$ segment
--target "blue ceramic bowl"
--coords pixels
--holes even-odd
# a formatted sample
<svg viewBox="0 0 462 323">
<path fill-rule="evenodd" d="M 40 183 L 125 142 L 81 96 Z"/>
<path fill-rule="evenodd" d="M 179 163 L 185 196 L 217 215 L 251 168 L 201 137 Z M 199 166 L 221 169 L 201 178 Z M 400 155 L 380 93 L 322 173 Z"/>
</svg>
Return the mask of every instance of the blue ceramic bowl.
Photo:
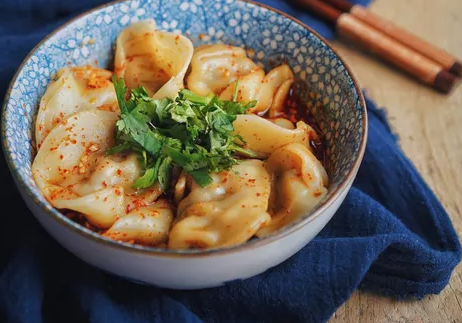
<svg viewBox="0 0 462 323">
<path fill-rule="evenodd" d="M 52 236 L 73 253 L 96 266 L 127 278 L 171 288 L 195 288 L 215 286 L 232 280 L 250 277 L 282 262 L 306 245 L 332 217 L 345 197 L 356 175 L 365 149 L 367 133 L 367 120 L 365 104 L 359 87 L 350 70 L 334 50 L 318 35 L 302 23 L 276 10 L 247 1 L 221 0 L 136 0 L 112 3 L 95 9 L 78 17 L 55 31 L 34 48 L 19 68 L 7 93 L 3 109 L 2 130 L 2 142 L 6 158 L 19 190 L 28 206 L 39 221 Z M 160 29 L 167 31 L 178 31 L 190 38 L 195 45 L 222 42 L 253 49 L 253 58 L 267 67 L 284 60 L 292 67 L 296 77 L 296 89 L 308 110 L 315 118 L 322 132 L 327 156 L 327 169 L 331 183 L 327 197 L 316 209 L 273 235 L 233 247 L 200 251 L 195 250 L 175 251 L 134 245 L 105 238 L 73 222 L 52 207 L 43 197 L 31 177 L 31 163 L 35 154 L 34 121 L 40 99 L 58 69 L 67 65 L 80 65 L 89 64 L 111 68 L 114 44 L 117 35 L 132 22 L 153 17 Z"/>
</svg>

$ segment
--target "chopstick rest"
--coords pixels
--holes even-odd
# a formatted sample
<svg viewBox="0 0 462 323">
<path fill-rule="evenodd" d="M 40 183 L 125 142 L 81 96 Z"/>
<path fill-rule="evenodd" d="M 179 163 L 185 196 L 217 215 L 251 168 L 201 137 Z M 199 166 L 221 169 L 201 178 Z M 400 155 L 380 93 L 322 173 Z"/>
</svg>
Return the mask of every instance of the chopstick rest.
<svg viewBox="0 0 462 323">
<path fill-rule="evenodd" d="M 300 5 L 306 8 L 326 21 L 334 25 L 336 29 L 336 33 L 343 37 L 351 40 L 376 54 L 383 59 L 389 62 L 428 85 L 444 93 L 449 93 L 452 89 L 457 81 L 456 77 L 439 64 L 381 32 L 368 25 L 354 16 L 346 12 L 342 12 L 319 0 L 294 0 Z"/>
<path fill-rule="evenodd" d="M 348 12 L 353 16 L 372 27 L 381 32 L 432 60 L 440 64 L 450 72 L 458 76 L 462 76 L 462 63 L 458 61 L 455 57 L 441 49 L 404 29 L 396 25 L 392 22 L 381 17 L 373 13 L 361 5 L 355 5 L 345 0 L 323 0 L 343 12 Z"/>
</svg>

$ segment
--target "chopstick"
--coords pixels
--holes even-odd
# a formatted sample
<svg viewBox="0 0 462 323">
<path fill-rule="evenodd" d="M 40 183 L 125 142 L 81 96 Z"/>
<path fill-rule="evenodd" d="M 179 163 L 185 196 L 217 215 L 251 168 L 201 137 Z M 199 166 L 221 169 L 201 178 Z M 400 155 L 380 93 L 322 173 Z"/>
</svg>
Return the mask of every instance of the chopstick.
<svg viewBox="0 0 462 323">
<path fill-rule="evenodd" d="M 346 0 L 322 0 L 325 2 L 329 3 L 340 11 L 349 13 L 365 23 L 369 25 L 392 38 L 409 47 L 430 59 L 440 64 L 450 72 L 458 76 L 462 76 L 462 63 L 450 54 L 430 43 L 422 39 L 406 30 L 379 16 L 371 12 L 361 5 L 355 5 Z"/>
<path fill-rule="evenodd" d="M 347 12 L 342 12 L 326 3 L 318 0 L 292 0 L 326 21 L 334 25 L 338 34 L 355 42 L 363 46 L 385 60 L 393 64 L 409 74 L 414 76 L 422 82 L 444 93 L 449 93 L 455 85 L 457 78 L 451 73 L 445 70 L 443 66 L 426 57 L 396 40 L 368 25 L 354 16 Z"/>
</svg>

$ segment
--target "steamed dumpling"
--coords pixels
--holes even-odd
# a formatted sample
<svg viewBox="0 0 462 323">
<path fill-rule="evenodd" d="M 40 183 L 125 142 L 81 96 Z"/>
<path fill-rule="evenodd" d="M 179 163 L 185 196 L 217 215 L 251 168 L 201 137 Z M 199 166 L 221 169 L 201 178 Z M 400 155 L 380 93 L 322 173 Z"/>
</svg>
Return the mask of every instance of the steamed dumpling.
<svg viewBox="0 0 462 323">
<path fill-rule="evenodd" d="M 302 121 L 297 122 L 295 129 L 289 129 L 288 120 L 280 118 L 276 123 L 255 115 L 249 114 L 247 115 L 238 115 L 233 124 L 234 128 L 234 133 L 240 135 L 245 141 L 245 148 L 255 152 L 260 157 L 266 157 L 277 149 L 291 143 L 300 143 L 306 147 L 310 147 L 310 139 L 316 135 L 315 131 L 308 125 Z"/>
<path fill-rule="evenodd" d="M 79 195 L 82 196 L 101 189 L 111 186 L 122 185 L 126 191 L 130 192 L 132 191 L 131 186 L 135 179 L 139 177 L 140 173 L 137 157 L 135 154 L 124 156 L 120 156 L 116 155 L 108 156 L 101 155 L 96 157 L 96 161 L 94 165 L 89 167 L 88 171 L 92 170 L 90 174 L 84 181 L 79 183 L 79 185 L 73 186 L 73 191 Z M 86 158 L 85 156 L 81 158 Z"/>
<path fill-rule="evenodd" d="M 123 187 L 118 185 L 112 186 L 81 196 L 74 191 L 74 186 L 79 187 L 91 173 L 96 166 L 98 158 L 102 156 L 106 150 L 114 144 L 113 132 L 118 116 L 113 112 L 94 110 L 85 110 L 69 117 L 53 128 L 43 143 L 32 165 L 32 174 L 35 181 L 47 200 L 55 207 L 74 210 L 86 214 L 90 223 L 100 227 L 106 227 L 112 224 L 116 217 L 123 213 Z"/>
<path fill-rule="evenodd" d="M 295 129 L 295 127 L 293 123 L 289 120 L 284 118 L 275 118 L 271 119 L 266 119 L 277 125 L 283 128 L 290 129 Z"/>
<path fill-rule="evenodd" d="M 147 207 L 140 207 L 132 211 L 123 217 L 119 219 L 112 225 L 110 229 L 106 231 L 104 235 L 113 239 L 123 241 L 131 241 L 147 245 L 157 245 L 167 241 L 168 235 L 173 218 L 173 213 L 172 208 L 166 200 L 157 200 L 154 204 Z"/>
<path fill-rule="evenodd" d="M 263 81 L 262 91 L 260 95 L 263 98 L 272 98 L 271 102 L 267 105 L 265 105 L 260 109 L 264 108 L 264 110 L 257 110 L 260 111 L 266 111 L 266 108 L 269 108 L 269 117 L 274 118 L 278 116 L 285 108 L 284 104 L 291 88 L 294 82 L 294 75 L 292 71 L 288 65 L 284 64 L 271 70 L 265 77 Z"/>
<path fill-rule="evenodd" d="M 268 74 L 264 75 L 264 71 L 253 72 L 238 78 L 238 94 L 236 100 L 238 102 L 249 102 L 253 100 L 257 100 L 256 106 L 248 110 L 247 113 L 255 113 L 264 112 L 269 109 L 269 113 L 270 117 L 276 117 L 278 113 L 283 111 L 286 98 L 294 81 L 294 76 L 292 71 L 288 65 L 284 64 L 271 70 Z M 225 100 L 232 100 L 235 90 L 236 82 L 232 82 L 220 95 L 220 99 Z"/>
<path fill-rule="evenodd" d="M 327 193 L 328 181 L 328 177 L 324 168 L 317 158 L 303 145 L 295 143 L 280 148 L 270 155 L 267 161 L 267 166 L 268 170 L 275 178 L 272 187 L 272 192 L 269 207 L 269 211 L 272 215 L 272 219 L 269 224 L 258 231 L 257 236 L 261 237 L 266 236 L 294 221 L 298 218 L 310 212 L 324 197 Z"/>
<path fill-rule="evenodd" d="M 91 110 L 84 110 L 69 117 L 53 128 L 43 143 L 32 165 L 32 175 L 38 187 L 47 200 L 55 207 L 59 209 L 69 209 L 83 214 L 92 225 L 99 228 L 109 228 L 120 218 L 141 207 L 148 206 L 154 202 L 161 193 L 160 187 L 155 186 L 137 195 L 131 188 L 133 182 L 141 173 L 137 158 L 133 155 L 121 156 L 104 156 L 106 150 L 113 146 L 115 124 L 118 119 L 117 114 L 109 111 Z"/>
<path fill-rule="evenodd" d="M 50 131 L 58 124 L 72 114 L 84 109 L 97 109 L 119 112 L 115 91 L 111 80 L 112 72 L 103 69 L 86 66 L 84 67 L 66 67 L 60 70 L 58 79 L 50 85 L 41 100 L 38 115 L 36 121 L 36 141 L 39 148 Z"/>
<path fill-rule="evenodd" d="M 238 85 L 236 101 L 239 102 L 244 102 L 246 103 L 254 100 L 258 100 L 257 106 L 253 108 L 248 110 L 247 112 L 251 112 L 257 109 L 263 104 L 261 96 L 262 92 L 261 91 L 263 87 L 263 80 L 265 75 L 263 70 L 258 70 L 250 73 L 244 76 L 238 77 Z M 235 92 L 236 82 L 232 82 L 218 97 L 222 100 L 226 100 L 231 101 L 233 98 Z"/>
<path fill-rule="evenodd" d="M 267 74 L 247 56 L 245 50 L 239 47 L 218 44 L 213 45 L 204 45 L 197 48 L 196 49 L 191 62 L 191 71 L 187 79 L 187 87 L 198 95 L 219 95 L 220 100 L 232 100 L 236 89 L 236 81 L 237 83 L 237 96 L 236 101 L 246 103 L 257 99 L 257 105 L 246 112 L 251 113 L 265 112 L 269 109 L 272 116 L 278 111 L 282 111 L 285 100 L 294 81 L 294 76 L 292 71 L 288 65 L 283 64 L 273 69 Z"/>
<path fill-rule="evenodd" d="M 213 45 L 204 45 L 196 48 L 191 62 L 191 70 L 187 80 L 187 85 L 190 90 L 199 95 L 205 96 L 211 94 L 218 95 L 224 91 L 228 86 L 239 78 L 253 72 L 262 71 L 254 76 L 261 75 L 260 82 L 264 74 L 262 69 L 246 56 L 245 50 L 239 47 L 220 44 Z M 256 82 L 257 78 L 251 80 L 251 82 Z M 234 93 L 234 87 L 231 92 Z"/>
<path fill-rule="evenodd" d="M 223 247 L 243 243 L 253 236 L 261 227 L 270 221 L 270 217 L 267 212 L 270 189 L 270 176 L 263 162 L 258 160 L 245 160 L 234 166 L 232 170 L 211 174 L 214 182 L 203 188 L 191 180 L 190 194 L 178 204 L 177 217 L 170 233 L 168 247 L 172 249 L 207 248 Z"/>
<path fill-rule="evenodd" d="M 132 24 L 119 34 L 116 44 L 115 63 L 115 71 L 118 78 L 123 78 L 126 84 L 130 88 L 135 88 L 139 86 L 144 86 L 150 95 L 157 99 L 168 97 L 172 99 L 176 97 L 178 92 L 183 86 L 183 80 L 191 60 L 193 52 L 193 46 L 190 40 L 183 36 L 172 33 L 157 31 L 155 21 L 151 19 L 138 22 Z"/>
</svg>

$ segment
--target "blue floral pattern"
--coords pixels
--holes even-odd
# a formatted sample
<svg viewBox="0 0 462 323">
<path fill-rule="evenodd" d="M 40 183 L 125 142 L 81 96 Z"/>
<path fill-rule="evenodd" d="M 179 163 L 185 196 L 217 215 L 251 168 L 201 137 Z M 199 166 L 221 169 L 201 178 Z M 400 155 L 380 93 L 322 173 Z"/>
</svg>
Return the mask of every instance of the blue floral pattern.
<svg viewBox="0 0 462 323">
<path fill-rule="evenodd" d="M 12 169 L 24 186 L 28 186 L 34 199 L 39 200 L 47 209 L 61 217 L 43 198 L 31 178 L 30 166 L 35 153 L 34 132 L 34 119 L 40 99 L 58 69 L 68 65 L 81 65 L 88 64 L 111 68 L 114 42 L 119 33 L 131 23 L 142 19 L 153 18 L 160 29 L 185 34 L 197 45 L 208 43 L 230 43 L 250 49 L 249 56 L 267 68 L 285 60 L 292 68 L 297 80 L 295 88 L 308 112 L 314 115 L 323 134 L 327 155 L 327 168 L 331 183 L 329 197 L 344 179 L 358 156 L 364 124 L 364 107 L 361 101 L 361 95 L 344 65 L 325 43 L 302 25 L 271 10 L 251 3 L 232 0 L 170 0 L 164 4 L 162 0 L 133 0 L 113 4 L 91 12 L 60 29 L 44 42 L 28 57 L 11 86 L 3 111 L 3 144 Z"/>
</svg>

